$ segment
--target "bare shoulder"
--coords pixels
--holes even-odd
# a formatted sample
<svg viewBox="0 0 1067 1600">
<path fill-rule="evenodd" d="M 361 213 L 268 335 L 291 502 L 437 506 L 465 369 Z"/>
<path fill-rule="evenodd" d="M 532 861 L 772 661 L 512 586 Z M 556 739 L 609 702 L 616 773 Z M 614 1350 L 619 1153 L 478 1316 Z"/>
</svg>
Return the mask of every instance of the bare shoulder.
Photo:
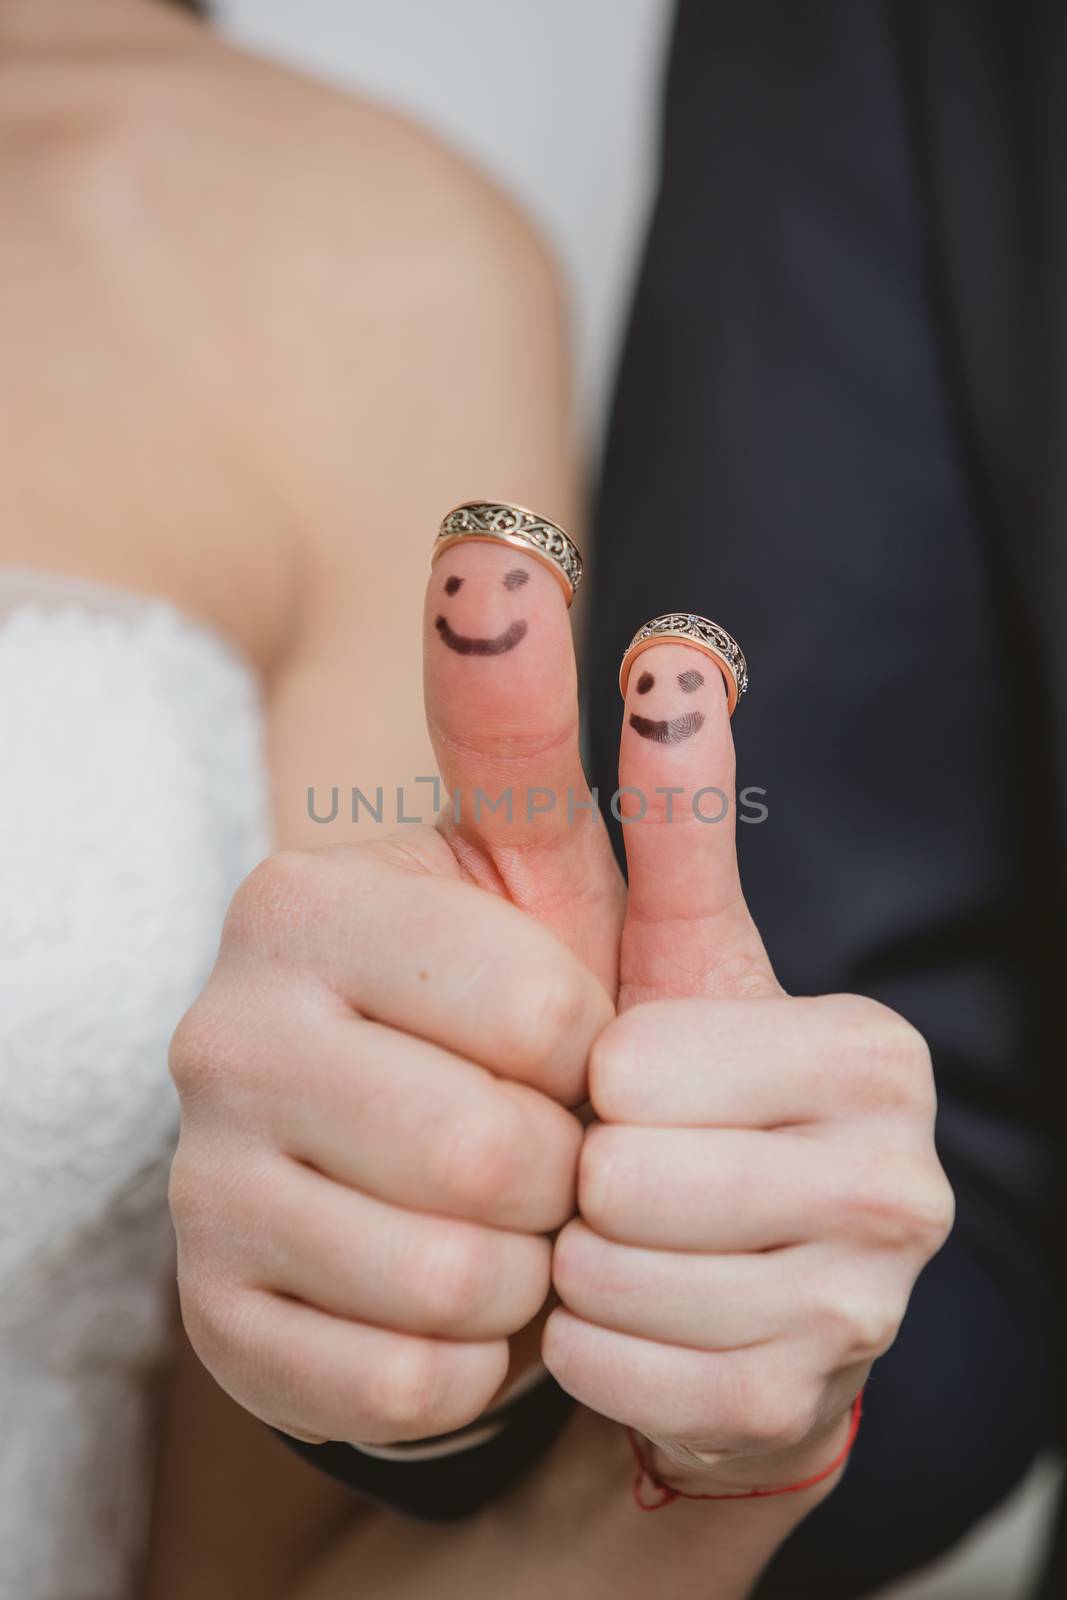
<svg viewBox="0 0 1067 1600">
<path fill-rule="evenodd" d="M 52 8 L 53 0 L 10 0 L 0 20 L 0 120 L 7 148 L 96 234 L 104 247 L 146 231 L 197 221 L 190 247 L 224 251 L 242 244 L 244 273 L 263 263 L 280 267 L 287 259 L 308 271 L 317 259 L 342 254 L 353 284 L 384 261 L 394 273 L 405 245 L 409 270 L 447 265 L 446 249 L 476 278 L 502 268 L 525 275 L 524 287 L 558 296 L 559 281 L 553 260 L 533 224 L 499 186 L 437 136 L 402 113 L 240 49 L 155 0 L 99 0 L 89 9 L 97 20 L 85 34 L 54 44 L 18 19 Z"/>
<path fill-rule="evenodd" d="M 444 503 L 484 486 L 501 399 L 514 407 L 494 481 L 505 484 L 522 440 L 531 478 L 564 446 L 567 424 L 566 314 L 557 269 L 535 229 L 498 187 L 439 139 L 396 112 L 240 50 L 156 0 L 93 0 L 72 36 L 49 28 L 49 17 L 80 12 L 55 0 L 6 0 L 0 19 L 0 187 L 11 289 L 0 304 L 0 334 L 20 387 L 0 392 L 0 414 L 26 482 L 11 481 L 0 500 L 3 525 L 23 529 L 22 504 L 32 503 L 49 529 L 76 530 L 45 547 L 36 528 L 24 535 L 40 559 L 163 592 L 220 624 L 269 669 L 289 646 L 308 577 L 353 558 L 352 527 L 382 527 L 390 548 L 409 526 L 420 540 Z M 92 394 L 71 385 L 64 366 L 95 374 Z M 73 464 L 62 483 L 47 469 L 58 447 Z M 146 507 L 145 481 L 166 486 Z M 28 418 L 44 416 L 50 425 L 30 435 Z M 26 408 L 24 380 L 39 390 Z"/>
</svg>

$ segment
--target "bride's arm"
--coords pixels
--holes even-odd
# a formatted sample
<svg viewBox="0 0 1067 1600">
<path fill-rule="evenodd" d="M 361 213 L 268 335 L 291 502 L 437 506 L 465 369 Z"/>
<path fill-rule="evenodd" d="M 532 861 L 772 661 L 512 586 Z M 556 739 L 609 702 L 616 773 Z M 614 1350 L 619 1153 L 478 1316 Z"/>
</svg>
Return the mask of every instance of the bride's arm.
<svg viewBox="0 0 1067 1600">
<path fill-rule="evenodd" d="M 151 1571 L 147 1592 L 151 1600 L 270 1600 L 290 1593 L 293 1585 L 334 1541 L 357 1524 L 363 1510 L 348 1490 L 310 1469 L 221 1391 L 197 1359 L 179 1326 L 164 1401 L 151 1542 Z"/>
</svg>

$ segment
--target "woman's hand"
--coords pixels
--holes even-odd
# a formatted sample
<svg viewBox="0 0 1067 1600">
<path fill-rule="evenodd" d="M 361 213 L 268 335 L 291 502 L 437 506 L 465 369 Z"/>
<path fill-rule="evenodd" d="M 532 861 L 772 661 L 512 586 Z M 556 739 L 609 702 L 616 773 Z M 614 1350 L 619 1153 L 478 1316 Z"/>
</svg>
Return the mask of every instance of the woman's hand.
<svg viewBox="0 0 1067 1600">
<path fill-rule="evenodd" d="M 508 1370 L 508 1339 L 537 1315 L 550 1289 L 550 1234 L 572 1215 L 581 1128 L 568 1109 L 585 1100 L 591 1043 L 612 1016 L 623 885 L 580 769 L 573 648 L 560 586 L 535 560 L 476 544 L 449 552 L 433 571 L 427 603 L 426 686 L 428 716 L 448 789 L 460 800 L 439 829 L 404 828 L 391 840 L 270 859 L 245 882 L 230 910 L 214 975 L 176 1034 L 171 1061 L 184 1115 L 171 1186 L 183 1314 L 194 1348 L 224 1389 L 255 1415 L 299 1437 L 379 1442 L 444 1433 L 477 1417 Z M 456 637 L 495 636 L 520 619 L 527 626 L 519 649 L 494 655 L 457 652 L 442 641 L 435 619 L 445 613 Z M 559 791 L 560 808 L 527 810 L 526 787 Z M 512 790 L 512 819 L 487 807 L 504 788 Z M 566 789 L 587 808 L 567 819 Z"/>
<path fill-rule="evenodd" d="M 589 1093 L 599 1121 L 585 1132 L 578 1182 L 579 1214 L 556 1239 L 552 1279 L 562 1302 L 544 1328 L 543 1357 L 561 1385 L 592 1409 L 632 1426 L 653 1441 L 652 1465 L 664 1481 L 689 1492 L 727 1493 L 805 1479 L 833 1459 L 845 1436 L 849 1408 L 872 1363 L 894 1339 L 916 1277 L 951 1227 L 952 1198 L 933 1145 L 934 1092 L 928 1052 L 919 1033 L 882 1005 L 850 995 L 789 999 L 779 987 L 742 895 L 735 854 L 732 739 L 719 671 L 689 646 L 666 642 L 643 653 L 629 683 L 620 764 L 633 818 L 625 828 L 631 890 L 621 949 L 619 1016 L 593 1044 Z M 698 729 L 672 743 L 656 735 L 671 719 L 676 730 Z"/>
</svg>

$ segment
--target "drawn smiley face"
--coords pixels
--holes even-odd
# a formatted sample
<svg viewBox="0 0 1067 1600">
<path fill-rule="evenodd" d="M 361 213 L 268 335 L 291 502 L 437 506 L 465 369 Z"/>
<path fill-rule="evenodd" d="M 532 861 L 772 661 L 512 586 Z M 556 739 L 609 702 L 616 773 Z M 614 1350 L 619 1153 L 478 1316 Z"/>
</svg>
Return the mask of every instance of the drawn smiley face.
<svg viewBox="0 0 1067 1600">
<path fill-rule="evenodd" d="M 500 633 L 491 637 L 480 637 L 461 634 L 454 631 L 443 614 L 438 614 L 435 620 L 436 630 L 443 643 L 460 655 L 495 656 L 509 652 L 521 642 L 529 629 L 525 619 L 516 619 Z M 507 571 L 502 580 L 505 589 L 516 592 L 529 581 L 529 573 L 523 569 L 518 568 Z M 443 586 L 445 594 L 451 597 L 458 593 L 465 580 L 454 573 L 448 577 Z"/>
<path fill-rule="evenodd" d="M 632 712 L 629 718 L 630 727 L 642 737 L 660 744 L 677 744 L 694 735 L 701 729 L 705 720 L 703 713 L 693 710 L 668 719 L 659 720 L 647 718 Z M 695 669 L 688 669 L 676 675 L 676 682 L 684 694 L 694 694 L 702 687 L 705 681 L 703 673 Z M 645 695 L 652 689 L 656 681 L 655 677 L 650 671 L 643 671 L 636 684 L 636 694 Z"/>
</svg>

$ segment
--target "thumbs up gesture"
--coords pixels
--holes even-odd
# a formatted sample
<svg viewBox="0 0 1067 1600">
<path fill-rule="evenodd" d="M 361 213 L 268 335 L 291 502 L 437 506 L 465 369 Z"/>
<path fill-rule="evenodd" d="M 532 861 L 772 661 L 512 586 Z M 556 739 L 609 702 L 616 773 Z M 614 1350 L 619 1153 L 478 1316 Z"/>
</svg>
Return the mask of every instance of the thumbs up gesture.
<svg viewBox="0 0 1067 1600">
<path fill-rule="evenodd" d="M 563 583 L 544 556 L 500 539 L 466 539 L 441 547 L 427 587 L 424 625 L 425 711 L 448 798 L 436 828 L 405 827 L 391 840 L 273 858 L 248 879 L 231 906 L 214 975 L 176 1034 L 171 1061 L 184 1112 L 171 1189 L 185 1326 L 205 1365 L 249 1411 L 300 1437 L 382 1443 L 443 1433 L 479 1417 L 508 1374 L 510 1341 L 558 1295 L 543 1332 L 542 1356 L 563 1387 L 591 1408 L 644 1434 L 656 1473 L 680 1488 L 784 1482 L 827 1460 L 872 1359 L 892 1341 L 917 1272 L 946 1236 L 952 1200 L 933 1151 L 933 1084 L 923 1040 L 898 1016 L 857 997 L 787 998 L 778 985 L 741 893 L 734 847 L 732 740 L 721 676 L 705 655 L 678 641 L 647 648 L 628 686 L 620 765 L 629 873 L 628 895 L 581 768 L 575 664 Z M 576 1111 L 589 1099 L 597 1119 L 584 1129 Z"/>
<path fill-rule="evenodd" d="M 849 1411 L 874 1359 L 893 1342 L 917 1273 L 945 1239 L 952 1219 L 952 1196 L 933 1149 L 933 1080 L 926 1044 L 910 1025 L 880 1004 L 847 994 L 790 999 L 779 986 L 742 893 L 735 848 L 733 748 L 723 680 L 714 662 L 688 644 L 667 640 L 644 650 L 628 676 L 619 770 L 630 891 L 621 936 L 617 1017 L 597 1036 L 589 1062 L 589 1095 L 598 1121 L 586 1130 L 579 1165 L 576 1216 L 555 1239 L 552 1281 L 561 1301 L 544 1330 L 543 1357 L 561 1385 L 587 1406 L 644 1434 L 643 1458 L 659 1481 L 687 1493 L 730 1494 L 805 1480 L 836 1458 L 847 1434 Z"/>
</svg>

